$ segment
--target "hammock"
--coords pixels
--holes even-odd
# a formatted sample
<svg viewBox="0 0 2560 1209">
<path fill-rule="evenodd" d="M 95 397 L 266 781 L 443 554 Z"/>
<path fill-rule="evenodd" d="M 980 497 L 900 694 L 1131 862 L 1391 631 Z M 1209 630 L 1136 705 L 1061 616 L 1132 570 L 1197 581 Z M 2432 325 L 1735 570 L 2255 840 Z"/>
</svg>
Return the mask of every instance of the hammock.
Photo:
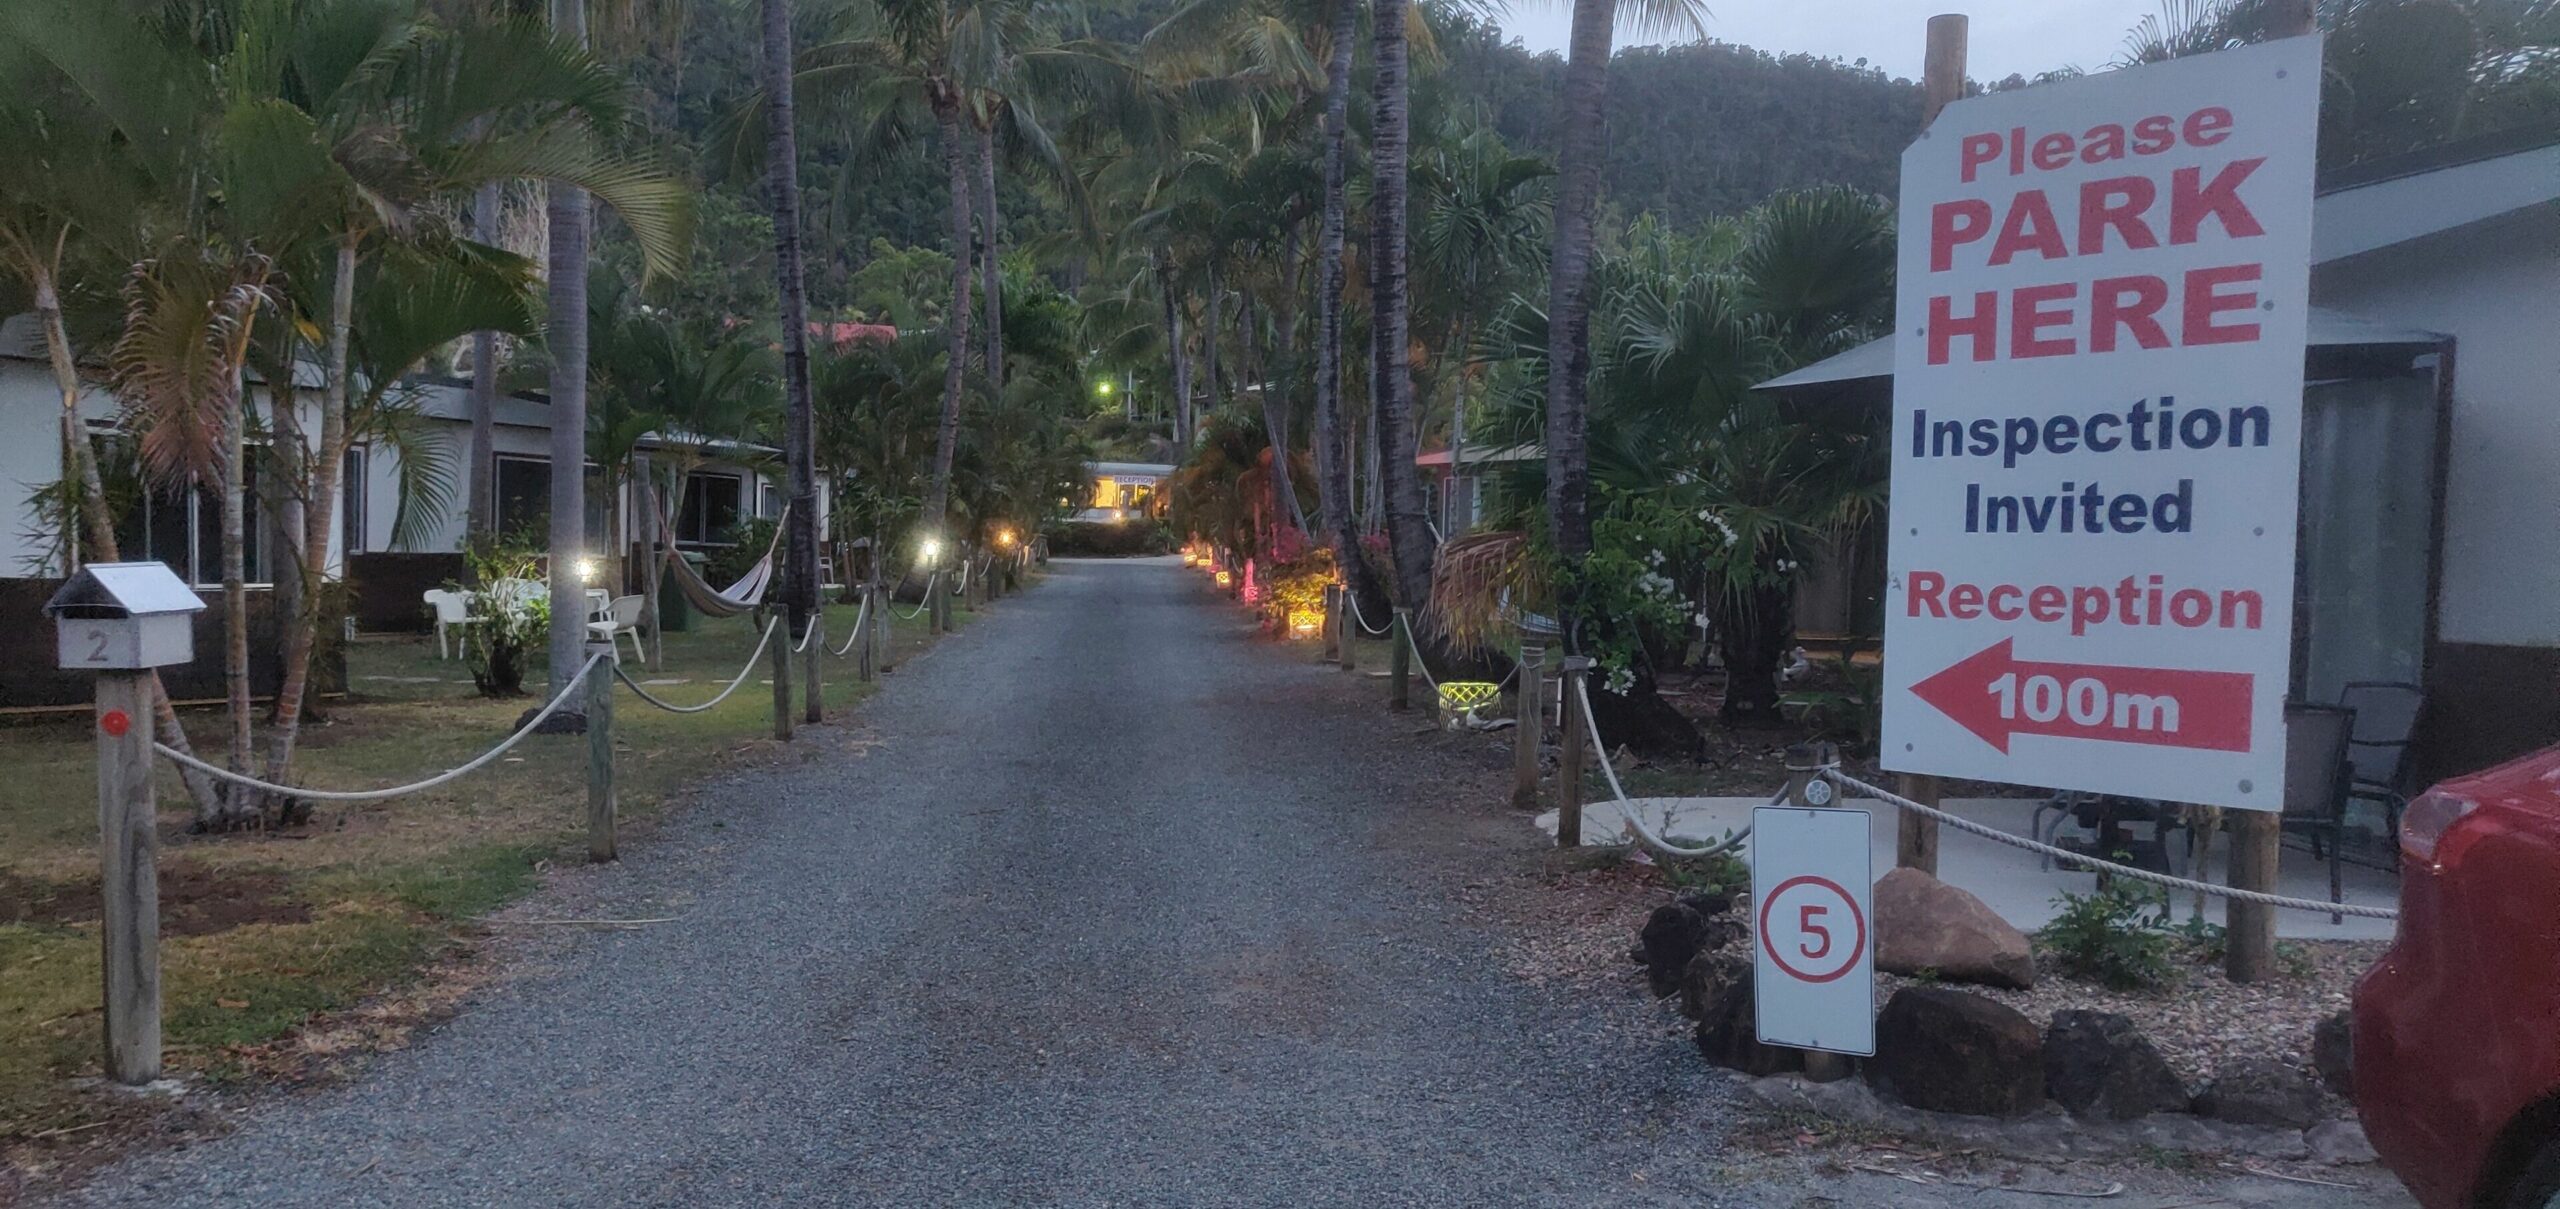
<svg viewBox="0 0 2560 1209">
<path fill-rule="evenodd" d="M 676 585 L 695 609 L 710 617 L 724 618 L 743 615 L 758 609 L 774 577 L 775 550 L 787 525 L 789 511 L 787 505 L 766 552 L 741 578 L 725 589 L 716 589 L 701 577 L 686 558 L 670 554 L 667 563 Z M 667 523 L 663 501 L 656 501 L 663 532 L 672 532 L 673 526 Z"/>
</svg>

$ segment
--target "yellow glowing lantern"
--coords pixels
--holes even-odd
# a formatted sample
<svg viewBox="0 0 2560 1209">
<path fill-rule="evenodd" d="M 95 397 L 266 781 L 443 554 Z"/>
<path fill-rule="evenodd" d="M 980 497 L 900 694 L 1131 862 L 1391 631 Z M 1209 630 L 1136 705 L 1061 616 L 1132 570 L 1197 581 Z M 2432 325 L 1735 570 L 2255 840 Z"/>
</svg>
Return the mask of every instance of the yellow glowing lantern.
<svg viewBox="0 0 2560 1209">
<path fill-rule="evenodd" d="M 1492 682 L 1476 681 L 1450 681 L 1439 684 L 1439 706 L 1444 714 L 1462 716 L 1472 719 L 1477 711 L 1495 701 L 1499 697 L 1500 686 Z"/>
<path fill-rule="evenodd" d="M 1215 584 L 1220 588 L 1227 588 L 1231 586 L 1233 577 L 1231 572 L 1222 569 L 1215 572 Z"/>
<path fill-rule="evenodd" d="M 1323 621 L 1322 611 L 1301 609 L 1290 612 L 1288 616 L 1288 627 L 1293 637 L 1306 638 L 1315 636 L 1321 628 Z"/>
</svg>

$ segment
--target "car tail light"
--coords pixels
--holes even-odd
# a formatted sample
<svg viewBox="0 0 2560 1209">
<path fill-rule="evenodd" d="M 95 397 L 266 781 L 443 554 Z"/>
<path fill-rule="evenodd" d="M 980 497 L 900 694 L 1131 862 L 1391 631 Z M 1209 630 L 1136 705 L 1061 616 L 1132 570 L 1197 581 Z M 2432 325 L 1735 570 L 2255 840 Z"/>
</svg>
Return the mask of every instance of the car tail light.
<svg viewBox="0 0 2560 1209">
<path fill-rule="evenodd" d="M 2429 792 L 2411 802 L 2402 815 L 2400 841 L 2405 856 L 2417 862 L 2432 864 L 2439 844 L 2446 832 L 2462 819 L 2477 809 L 2477 803 L 2471 799 L 2443 792 Z"/>
</svg>

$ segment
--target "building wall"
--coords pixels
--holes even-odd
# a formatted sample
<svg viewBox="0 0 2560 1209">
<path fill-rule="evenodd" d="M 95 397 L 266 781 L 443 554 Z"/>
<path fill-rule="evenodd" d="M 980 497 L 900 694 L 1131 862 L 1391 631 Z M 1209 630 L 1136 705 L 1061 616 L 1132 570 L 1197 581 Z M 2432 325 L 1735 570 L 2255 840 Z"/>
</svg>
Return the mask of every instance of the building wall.
<svg viewBox="0 0 2560 1209">
<path fill-rule="evenodd" d="M 2322 266 L 2315 272 L 2314 302 L 2373 319 L 2449 333 L 2456 338 L 2455 381 L 2447 473 L 2438 638 L 2446 643 L 2560 648 L 2560 543 L 2550 539 L 2560 518 L 2560 335 L 2554 335 L 2553 314 L 2560 305 L 2560 206 L 2411 242 Z"/>
</svg>

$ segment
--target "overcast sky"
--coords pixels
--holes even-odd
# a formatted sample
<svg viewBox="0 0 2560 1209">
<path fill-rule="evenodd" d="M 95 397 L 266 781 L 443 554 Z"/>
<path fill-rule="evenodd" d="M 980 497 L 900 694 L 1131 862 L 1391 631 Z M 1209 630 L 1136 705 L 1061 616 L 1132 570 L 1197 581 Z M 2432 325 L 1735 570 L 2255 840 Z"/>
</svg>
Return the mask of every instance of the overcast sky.
<svg viewBox="0 0 2560 1209">
<path fill-rule="evenodd" d="M 2127 30 L 2145 16 L 2160 11 L 2157 0 L 1710 0 L 1707 32 L 1712 38 L 1777 53 L 1801 52 L 1853 62 L 1861 58 L 1895 76 L 1919 78 L 1928 16 L 1939 12 L 1962 11 L 1970 15 L 1969 76 L 1992 81 L 2016 72 L 2028 76 L 2069 64 L 2096 71 L 2117 56 Z M 1511 12 L 1499 22 L 1533 52 L 1565 49 L 1570 21 L 1570 0 L 1511 0 Z M 1619 0 L 1622 14 L 1632 0 Z"/>
</svg>

